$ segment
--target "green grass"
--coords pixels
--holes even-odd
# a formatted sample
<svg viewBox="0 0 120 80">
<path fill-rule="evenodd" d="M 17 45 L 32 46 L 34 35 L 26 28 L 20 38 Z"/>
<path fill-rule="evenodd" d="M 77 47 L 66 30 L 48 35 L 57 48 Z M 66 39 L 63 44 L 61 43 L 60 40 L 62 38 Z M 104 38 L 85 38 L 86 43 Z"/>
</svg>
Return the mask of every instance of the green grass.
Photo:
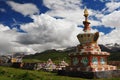
<svg viewBox="0 0 120 80">
<path fill-rule="evenodd" d="M 37 71 L 25 70 L 13 68 L 4 67 L 0 67 L 0 80 L 84 80 L 79 78 L 74 78 L 63 76 L 57 76 L 56 73 L 45 72 L 41 71 Z"/>
<path fill-rule="evenodd" d="M 55 73 L 46 72 L 40 71 L 25 70 L 13 68 L 5 67 L 0 67 L 0 80 L 87 80 L 89 79 L 78 78 L 63 76 L 59 76 Z M 94 80 L 120 80 L 120 78 L 113 78 L 111 79 L 91 79 Z"/>
<path fill-rule="evenodd" d="M 36 62 L 43 62 L 43 61 L 36 59 L 23 59 L 23 62 L 31 62 L 29 63 Z"/>
</svg>

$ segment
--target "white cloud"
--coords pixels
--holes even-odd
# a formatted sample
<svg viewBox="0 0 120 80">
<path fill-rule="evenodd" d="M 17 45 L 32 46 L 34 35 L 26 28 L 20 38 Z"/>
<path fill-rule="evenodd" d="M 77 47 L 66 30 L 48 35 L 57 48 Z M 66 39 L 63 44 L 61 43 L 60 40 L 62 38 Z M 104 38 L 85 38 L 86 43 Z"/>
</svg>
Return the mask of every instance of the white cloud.
<svg viewBox="0 0 120 80">
<path fill-rule="evenodd" d="M 114 28 L 115 27 L 120 27 L 120 18 L 119 14 L 120 16 L 120 11 L 115 11 L 107 15 L 104 15 L 103 19 L 102 17 L 102 24 L 106 26 Z"/>
<path fill-rule="evenodd" d="M 75 9 L 73 10 L 78 9 L 80 9 L 78 8 L 82 5 L 80 0 L 73 0 L 75 1 L 71 0 L 43 0 L 44 5 L 46 5 L 46 7 L 47 7 L 54 10 L 59 10 L 57 9 L 62 10 L 68 10 Z"/>
<path fill-rule="evenodd" d="M 45 6 L 51 9 L 51 10 L 46 13 L 49 15 L 54 17 L 58 16 L 56 17 L 62 17 L 67 20 L 72 21 L 70 22 L 76 23 L 80 25 L 81 25 L 84 18 L 83 15 L 83 9 L 80 9 L 81 5 L 82 7 L 82 2 L 81 4 L 80 0 L 73 0 L 75 1 L 69 0 L 64 0 L 66 1 L 60 0 L 54 0 L 56 1 L 52 0 L 43 0 Z"/>
<path fill-rule="evenodd" d="M 11 51 L 13 52 L 14 50 L 14 53 L 20 53 L 33 54 L 37 52 L 31 48 L 27 46 L 18 46 L 20 47 L 16 46 L 18 47 L 12 47 Z"/>
<path fill-rule="evenodd" d="M 47 14 L 48 14 L 54 17 L 54 16 L 63 17 L 65 19 L 77 24 L 81 25 L 83 20 L 84 20 L 84 17 L 82 12 L 84 11 L 82 10 L 78 10 L 80 9 L 76 10 L 63 10 L 59 11 L 61 10 L 56 10 L 47 12 Z M 68 15 L 68 13 L 69 13 L 69 14 Z"/>
<path fill-rule="evenodd" d="M 98 1 L 105 2 L 118 2 L 120 0 L 100 0 Z"/>
<path fill-rule="evenodd" d="M 31 3 L 22 4 L 11 1 L 7 1 L 7 4 L 12 7 L 13 11 L 14 9 L 15 11 L 20 13 L 24 15 L 25 16 L 29 15 L 38 14 L 39 12 L 39 10 L 36 5 L 35 5 Z"/>
<path fill-rule="evenodd" d="M 16 42 L 18 34 L 19 35 L 21 35 L 21 33 L 16 32 L 16 30 L 15 29 L 11 30 L 7 27 L 9 26 L 5 26 L 1 24 L 0 25 L 0 54 L 9 54 L 17 52 L 21 52 L 30 53 L 30 51 L 33 52 L 33 49 L 31 49 L 27 47 L 24 45 L 20 44 Z M 21 47 L 24 47 L 24 49 L 21 49 Z"/>
<path fill-rule="evenodd" d="M 103 36 L 102 34 L 100 38 L 102 39 L 99 39 L 99 43 L 105 44 L 116 43 L 120 44 L 120 35 L 118 35 L 120 32 L 120 28 L 116 28 L 118 29 L 115 29 L 110 33 L 106 35 L 103 34 Z"/>
<path fill-rule="evenodd" d="M 5 25 L 0 24 L 0 32 L 2 32 L 10 29 L 9 28 L 8 26 L 3 26 Z"/>
<path fill-rule="evenodd" d="M 78 44 L 78 42 L 76 36 L 79 32 L 82 32 L 82 29 L 77 27 L 77 25 L 66 20 L 56 19 L 46 14 L 43 14 L 39 15 L 35 15 L 31 17 L 33 18 L 34 22 L 26 24 L 21 26 L 22 29 L 28 32 L 27 34 L 19 36 L 18 39 L 20 43 L 25 44 L 37 49 L 38 46 L 40 51 L 41 50 L 43 50 L 57 48 L 61 48 L 71 46 Z"/>
<path fill-rule="evenodd" d="M 113 2 L 109 2 L 105 4 L 106 6 L 107 7 L 103 10 L 106 12 L 111 12 L 115 11 L 115 10 L 120 8 L 120 2 L 116 2 L 112 1 Z"/>
<path fill-rule="evenodd" d="M 45 6 L 46 6 L 51 9 L 50 11 L 46 12 L 47 14 L 53 17 L 60 17 L 64 18 L 64 19 L 69 21 L 78 25 L 83 25 L 84 17 L 83 15 L 84 9 L 80 8 L 84 6 L 83 5 L 81 1 L 80 0 L 70 1 L 72 0 L 67 0 L 63 1 L 63 0 L 52 1 L 48 0 L 44 0 L 44 2 Z M 103 16 L 103 15 L 100 14 L 102 13 L 97 14 L 95 13 L 99 13 L 98 12 L 91 9 L 88 9 L 90 16 L 97 16 L 99 18 Z M 97 26 L 102 24 L 98 21 L 94 21 L 96 20 L 90 18 L 91 26 Z"/>
</svg>

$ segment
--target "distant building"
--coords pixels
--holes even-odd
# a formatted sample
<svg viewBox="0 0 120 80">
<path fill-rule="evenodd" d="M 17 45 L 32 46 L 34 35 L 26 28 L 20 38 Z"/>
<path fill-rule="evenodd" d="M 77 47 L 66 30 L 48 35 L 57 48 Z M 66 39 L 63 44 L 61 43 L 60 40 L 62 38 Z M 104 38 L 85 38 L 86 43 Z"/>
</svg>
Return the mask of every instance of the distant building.
<svg viewBox="0 0 120 80">
<path fill-rule="evenodd" d="M 52 71 L 56 69 L 56 65 L 53 63 L 51 59 L 48 59 L 48 60 L 44 69 L 48 71 Z"/>
</svg>

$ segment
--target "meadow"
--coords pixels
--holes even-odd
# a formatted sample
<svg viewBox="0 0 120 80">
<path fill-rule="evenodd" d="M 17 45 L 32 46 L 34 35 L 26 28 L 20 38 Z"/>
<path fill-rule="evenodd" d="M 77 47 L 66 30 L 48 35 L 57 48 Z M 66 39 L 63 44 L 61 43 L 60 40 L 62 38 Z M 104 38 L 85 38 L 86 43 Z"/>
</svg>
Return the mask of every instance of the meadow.
<svg viewBox="0 0 120 80">
<path fill-rule="evenodd" d="M 73 77 L 63 76 L 58 76 L 57 73 L 46 72 L 41 70 L 42 71 L 27 70 L 12 68 L 4 67 L 0 67 L 0 80 L 91 80 L 89 79 L 77 78 Z M 50 58 L 51 58 L 53 62 L 57 64 L 62 60 L 64 60 L 69 63 L 70 61 L 68 60 L 70 60 L 68 56 L 68 53 L 70 52 L 61 52 L 54 50 L 49 50 L 41 53 L 37 53 L 33 55 L 29 55 L 24 57 L 23 60 L 23 62 L 45 62 Z M 120 55 L 116 53 L 112 54 L 111 55 L 108 59 L 110 61 L 120 61 Z M 120 78 L 112 78 L 110 79 L 90 79 L 93 80 L 120 80 Z"/>
<path fill-rule="evenodd" d="M 0 67 L 0 80 L 91 80 L 89 79 L 77 78 L 73 77 L 63 76 L 58 76 L 57 73 L 47 72 L 41 71 L 27 70 L 20 69 L 7 67 Z M 120 78 L 112 78 L 110 79 L 90 79 L 93 80 L 120 80 Z"/>
</svg>

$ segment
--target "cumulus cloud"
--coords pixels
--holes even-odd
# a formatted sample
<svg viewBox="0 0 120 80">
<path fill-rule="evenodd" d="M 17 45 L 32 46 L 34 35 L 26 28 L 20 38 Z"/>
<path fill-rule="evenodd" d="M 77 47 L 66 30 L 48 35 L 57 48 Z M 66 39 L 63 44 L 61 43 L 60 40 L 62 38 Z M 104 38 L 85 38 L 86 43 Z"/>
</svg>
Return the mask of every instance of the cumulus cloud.
<svg viewBox="0 0 120 80">
<path fill-rule="evenodd" d="M 15 48 L 15 46 L 11 48 L 11 52 L 16 53 L 22 53 L 29 54 L 33 54 L 37 52 L 30 47 L 26 46 L 16 46 Z"/>
<path fill-rule="evenodd" d="M 32 16 L 32 17 L 34 21 L 34 22 L 29 23 L 27 24 L 21 25 L 21 28 L 26 31 L 27 31 L 27 34 L 21 35 L 18 37 L 19 42 L 22 44 L 30 45 L 31 46 L 33 45 L 34 47 L 38 47 L 42 49 L 42 48 L 46 49 L 59 48 L 71 46 L 76 45 L 74 44 L 78 43 L 76 36 L 81 30 L 82 32 L 82 29 L 77 27 L 77 25 L 66 20 L 56 19 L 46 14 L 42 14 L 40 15 L 36 15 Z"/>
<path fill-rule="evenodd" d="M 33 19 L 33 22 L 22 25 L 21 24 L 21 28 L 27 32 L 26 34 L 20 35 L 17 38 L 18 42 L 21 44 L 26 45 L 37 51 L 43 51 L 49 49 L 54 49 L 63 48 L 79 44 L 79 43 L 76 37 L 77 34 L 82 32 L 82 28 L 78 28 L 77 26 L 79 25 L 83 25 L 82 21 L 84 20 L 83 12 L 84 10 L 79 6 L 82 6 L 81 2 L 78 2 L 77 4 L 73 2 L 58 0 L 56 2 L 54 1 L 44 0 L 44 4 L 49 8 L 52 9 L 44 14 L 37 15 L 33 15 L 29 16 Z M 91 26 L 97 26 L 104 25 L 105 27 L 108 26 L 112 27 L 112 24 L 108 25 L 109 23 L 107 25 L 107 20 L 111 20 L 109 18 L 109 16 L 113 16 L 112 13 L 108 15 L 106 15 L 102 14 L 102 12 L 91 10 L 93 9 L 89 9 L 89 12 L 91 16 L 90 18 Z M 101 37 L 100 37 L 99 41 L 100 45 L 101 43 L 103 44 L 109 42 L 110 36 L 111 35 L 113 35 L 112 38 L 116 38 L 111 41 L 111 42 L 115 42 L 114 43 L 120 39 L 113 36 L 116 34 L 113 30 L 112 32 L 106 35 L 104 33 L 100 32 Z M 55 16 L 62 17 L 64 18 L 62 19 L 58 19 L 54 18 Z M 91 17 L 94 16 L 99 20 L 95 20 Z M 74 7 L 70 7 L 70 5 L 74 5 Z M 63 6 L 61 6 L 65 4 L 67 5 Z M 103 41 L 104 38 L 106 42 Z M 98 31 L 96 30 L 91 30 L 94 31 Z M 113 21 L 109 21 L 110 23 Z M 115 23 L 114 25 L 116 26 Z M 106 18 L 106 22 L 105 20 Z"/>
<path fill-rule="evenodd" d="M 3 26 L 5 25 L 0 24 L 0 32 L 2 32 L 10 29 L 9 28 L 8 26 Z"/>
<path fill-rule="evenodd" d="M 120 15 L 119 17 L 120 11 L 115 11 L 107 15 L 104 15 L 103 19 L 102 17 L 102 24 L 106 26 L 112 27 L 112 28 L 116 27 L 120 27 Z"/>
<path fill-rule="evenodd" d="M 74 23 L 74 22 L 78 24 L 82 24 L 81 19 L 82 21 L 84 17 L 83 16 L 82 17 L 83 13 L 82 14 L 83 10 L 79 8 L 82 6 L 82 2 L 81 4 L 80 0 L 73 0 L 75 1 L 69 0 L 64 0 L 66 1 L 60 0 L 54 0 L 56 1 L 50 0 L 43 0 L 44 5 L 50 9 L 51 9 L 51 10 L 47 12 L 47 14 L 53 17 L 57 17 L 55 16 L 59 17 L 63 17 L 63 18 L 68 20 Z"/>
<path fill-rule="evenodd" d="M 25 46 L 26 45 L 22 45 L 16 42 L 18 34 L 19 35 L 20 35 L 22 34 L 15 31 L 17 30 L 13 29 L 14 30 L 9 29 L 9 27 L 7 26 L 3 26 L 5 25 L 0 24 L 0 41 L 1 39 L 0 44 L 0 54 L 9 54 L 19 52 L 24 52 L 28 53 L 33 52 L 33 49 L 29 50 L 31 49 Z M 24 47 L 24 49 L 20 49 L 23 47 Z"/>
<path fill-rule="evenodd" d="M 83 7 L 83 5 L 80 0 L 73 0 L 75 1 L 69 0 L 43 0 L 45 6 L 51 9 L 44 14 L 40 14 L 34 15 L 32 15 L 39 12 L 39 11 L 35 5 L 30 3 L 23 4 L 12 2 L 14 1 L 8 1 L 7 4 L 9 4 L 12 8 L 14 10 L 24 15 L 24 16 L 29 15 L 30 18 L 33 19 L 33 22 L 28 23 L 20 25 L 21 29 L 22 29 L 28 33 L 18 33 L 14 30 L 10 30 L 9 28 L 4 26 L 5 25 L 0 25 L 0 26 L 4 28 L 0 28 L 0 39 L 4 40 L 3 41 L 2 43 L 9 42 L 2 46 L 4 46 L 6 47 L 4 51 L 3 52 L 6 50 L 10 50 L 9 52 L 13 51 L 14 52 L 22 52 L 35 53 L 35 51 L 40 52 L 48 49 L 52 49 L 65 48 L 71 46 L 75 46 L 79 43 L 76 37 L 77 34 L 83 32 L 81 27 L 77 27 L 78 25 L 83 26 L 82 20 L 83 22 L 84 20 L 83 12 L 84 10 L 84 9 L 80 7 Z M 100 31 L 101 38 L 100 36 L 99 42 L 100 44 L 112 43 L 120 42 L 120 36 L 116 36 L 117 33 L 118 35 L 120 31 L 119 27 L 120 23 L 119 21 L 120 17 L 118 16 L 120 12 L 119 11 L 115 11 L 113 10 L 119 7 L 115 7 L 113 8 L 109 8 L 112 12 L 109 11 L 109 15 L 108 13 L 107 15 L 99 11 L 91 10 L 93 9 L 88 9 L 89 11 L 90 16 L 89 19 L 91 23 L 91 27 L 94 26 L 99 26 L 103 25 L 106 27 L 115 27 L 115 29 L 107 35 L 101 32 Z M 62 19 L 57 19 L 53 17 L 62 17 Z M 97 19 L 96 21 L 93 17 L 96 17 Z M 3 39 L 3 33 L 5 37 Z M 98 31 L 96 30 L 91 30 L 94 31 Z M 110 3 L 109 5 L 106 7 L 109 7 Z M 119 4 L 115 4 L 116 6 Z"/>
<path fill-rule="evenodd" d="M 105 4 L 106 7 L 102 10 L 105 12 L 112 12 L 116 10 L 116 9 L 120 9 L 120 2 L 112 1 Z"/>
<path fill-rule="evenodd" d="M 107 3 L 106 6 L 108 8 L 108 12 L 109 10 L 110 12 L 116 10 L 114 9 L 120 8 L 120 2 L 110 2 L 112 3 Z"/>
<path fill-rule="evenodd" d="M 33 3 L 28 3 L 22 4 L 11 1 L 7 1 L 7 4 L 12 7 L 13 11 L 14 9 L 15 11 L 20 13 L 25 16 L 29 15 L 38 14 L 39 12 L 39 10 L 36 5 L 32 4 Z"/>
<path fill-rule="evenodd" d="M 102 34 L 100 38 L 102 39 L 99 39 L 99 43 L 105 44 L 116 43 L 120 44 L 120 35 L 116 35 L 120 33 L 120 28 L 118 28 L 114 30 L 110 33 L 106 35 L 103 34 L 103 36 Z"/>
<path fill-rule="evenodd" d="M 80 9 L 78 8 L 82 5 L 80 0 L 73 0 L 75 1 L 69 0 L 43 0 L 44 5 L 46 5 L 46 7 L 47 7 L 54 10 L 67 10 L 65 9 L 69 10 L 74 9 Z"/>
<path fill-rule="evenodd" d="M 44 5 L 52 10 L 46 12 L 47 14 L 53 17 L 61 17 L 69 21 L 78 25 L 82 25 L 81 26 L 83 25 L 82 21 L 84 20 L 84 16 L 83 15 L 84 9 L 82 8 L 83 6 L 82 1 L 78 0 L 73 1 L 71 0 L 64 0 L 66 1 L 60 0 L 53 1 L 49 0 L 44 0 Z M 91 16 L 95 16 L 99 17 L 103 15 L 100 15 L 100 12 L 99 15 L 94 13 L 98 13 L 98 12 L 91 9 L 89 9 L 89 13 Z M 92 22 L 91 26 L 96 26 L 102 24 L 100 22 L 95 20 L 91 18 L 90 17 L 91 24 Z"/>
</svg>

